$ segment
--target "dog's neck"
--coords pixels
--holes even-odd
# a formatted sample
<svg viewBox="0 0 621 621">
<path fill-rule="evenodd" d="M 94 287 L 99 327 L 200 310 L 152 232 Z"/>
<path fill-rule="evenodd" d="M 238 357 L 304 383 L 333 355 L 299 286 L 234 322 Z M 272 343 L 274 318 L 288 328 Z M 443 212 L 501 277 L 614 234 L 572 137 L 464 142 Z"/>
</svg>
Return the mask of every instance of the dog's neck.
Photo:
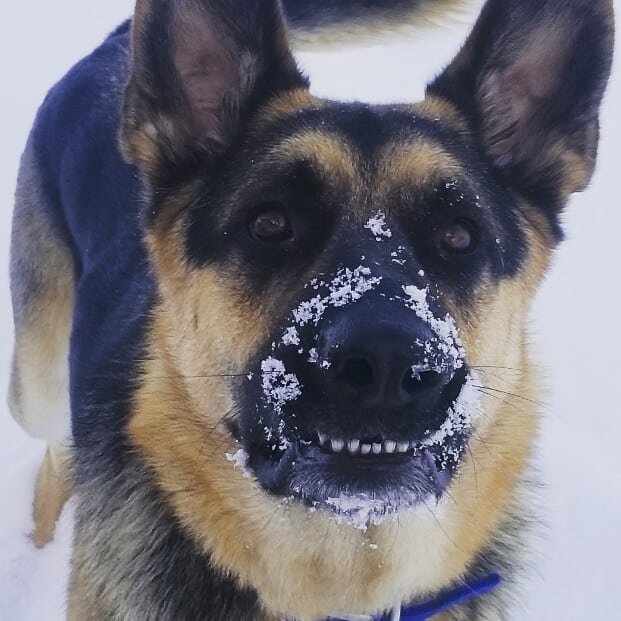
<svg viewBox="0 0 621 621">
<path fill-rule="evenodd" d="M 432 599 L 408 606 L 396 605 L 392 612 L 387 615 L 376 617 L 369 615 L 352 615 L 336 617 L 331 617 L 326 621 L 424 621 L 454 606 L 467 601 L 475 597 L 481 596 L 495 589 L 500 583 L 501 579 L 499 574 L 494 573 L 480 579 L 472 581 L 466 581 L 458 587 L 445 592 Z"/>
</svg>

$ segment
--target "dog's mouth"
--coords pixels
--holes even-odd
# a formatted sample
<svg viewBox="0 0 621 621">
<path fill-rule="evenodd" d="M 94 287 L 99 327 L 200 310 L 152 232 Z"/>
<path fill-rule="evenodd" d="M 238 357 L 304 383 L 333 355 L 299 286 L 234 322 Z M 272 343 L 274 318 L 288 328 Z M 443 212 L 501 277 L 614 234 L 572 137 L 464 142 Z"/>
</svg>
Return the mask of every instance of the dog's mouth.
<svg viewBox="0 0 621 621">
<path fill-rule="evenodd" d="M 470 433 L 475 388 L 467 369 L 463 368 L 456 372 L 445 388 L 433 429 L 416 429 L 416 425 L 399 424 L 390 432 L 386 427 L 380 432 L 330 432 L 319 422 L 314 429 L 305 429 L 280 417 L 277 424 L 263 429 L 261 436 L 246 442 L 247 465 L 265 490 L 278 498 L 294 500 L 312 508 L 320 508 L 348 519 L 361 527 L 402 510 L 433 500 L 438 500 L 444 495 L 456 473 Z"/>
<path fill-rule="evenodd" d="M 326 440 L 322 447 L 319 439 L 309 443 L 295 441 L 279 455 L 279 459 L 273 461 L 274 453 L 268 459 L 259 456 L 249 463 L 264 488 L 279 496 L 294 498 L 311 507 L 322 508 L 348 517 L 361 525 L 423 502 L 428 498 L 440 498 L 448 487 L 456 468 L 461 447 L 465 439 L 454 437 L 442 447 L 412 447 L 410 442 L 389 440 L 366 442 L 355 439 L 347 441 L 347 448 L 339 448 L 345 442 L 341 439 Z"/>
</svg>

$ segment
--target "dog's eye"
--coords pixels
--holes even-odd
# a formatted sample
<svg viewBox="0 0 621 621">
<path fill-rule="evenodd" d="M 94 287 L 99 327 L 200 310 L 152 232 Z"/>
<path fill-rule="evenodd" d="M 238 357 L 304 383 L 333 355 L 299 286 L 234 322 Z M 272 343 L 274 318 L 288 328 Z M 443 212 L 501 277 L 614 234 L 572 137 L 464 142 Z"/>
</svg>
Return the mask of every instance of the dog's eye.
<svg viewBox="0 0 621 621">
<path fill-rule="evenodd" d="M 270 203 L 261 207 L 254 214 L 249 225 L 249 230 L 252 237 L 257 240 L 266 242 L 275 243 L 286 241 L 292 239 L 293 235 L 292 226 L 283 206 L 277 203 Z"/>
<path fill-rule="evenodd" d="M 440 245 L 445 252 L 453 254 L 464 254 L 473 251 L 476 246 L 476 236 L 474 227 L 471 223 L 461 220 L 459 220 L 452 223 L 442 231 L 440 239 Z"/>
</svg>

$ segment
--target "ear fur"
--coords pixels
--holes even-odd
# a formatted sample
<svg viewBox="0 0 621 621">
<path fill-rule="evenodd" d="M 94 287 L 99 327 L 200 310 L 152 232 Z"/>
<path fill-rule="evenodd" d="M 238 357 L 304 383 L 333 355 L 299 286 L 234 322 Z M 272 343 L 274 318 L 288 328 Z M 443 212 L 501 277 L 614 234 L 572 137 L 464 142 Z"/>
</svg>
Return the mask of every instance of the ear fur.
<svg viewBox="0 0 621 621">
<path fill-rule="evenodd" d="M 248 115 L 269 98 L 284 90 L 309 86 L 298 70 L 288 45 L 283 17 L 278 0 L 138 0 L 133 23 L 133 65 L 125 96 L 121 140 L 127 158 L 141 168 L 152 182 L 165 172 L 169 174 L 191 158 L 215 157 L 234 141 Z"/>
<path fill-rule="evenodd" d="M 599 109 L 611 66 L 614 24 L 612 0 L 488 0 L 472 33 L 453 63 L 428 88 L 428 93 L 450 99 L 469 117 L 484 152 L 490 162 L 516 190 L 529 198 L 545 204 L 556 214 L 571 193 L 583 188 L 592 176 L 597 150 Z"/>
</svg>

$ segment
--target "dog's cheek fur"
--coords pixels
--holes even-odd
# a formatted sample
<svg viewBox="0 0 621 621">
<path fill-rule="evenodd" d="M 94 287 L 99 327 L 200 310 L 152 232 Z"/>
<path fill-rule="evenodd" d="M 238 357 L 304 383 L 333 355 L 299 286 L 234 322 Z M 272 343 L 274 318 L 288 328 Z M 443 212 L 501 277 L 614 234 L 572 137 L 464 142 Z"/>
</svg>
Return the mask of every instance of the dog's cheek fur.
<svg viewBox="0 0 621 621">
<path fill-rule="evenodd" d="M 450 491 L 455 503 L 449 503 L 450 512 L 458 523 L 454 558 L 458 560 L 466 549 L 483 549 L 490 535 L 498 526 L 506 507 L 511 507 L 511 496 L 525 470 L 536 432 L 538 417 L 537 396 L 540 392 L 536 370 L 529 356 L 527 321 L 533 295 L 549 263 L 550 249 L 548 237 L 530 228 L 528 256 L 517 277 L 501 282 L 479 297 L 476 309 L 469 309 L 466 317 L 454 311 L 469 363 L 475 374 L 475 384 L 479 387 L 482 415 L 476 418 L 475 428 L 461 472 Z M 469 543 L 477 539 L 481 543 L 473 545 Z"/>
<path fill-rule="evenodd" d="M 476 383 L 480 388 L 482 415 L 478 417 L 460 473 L 450 488 L 450 497 L 445 506 L 442 525 L 455 544 L 445 562 L 454 572 L 465 567 L 476 573 L 500 572 L 503 577 L 503 586 L 488 597 L 458 607 L 440 618 L 458 621 L 476 618 L 502 619 L 508 605 L 515 597 L 519 582 L 517 578 L 525 563 L 529 540 L 533 535 L 533 518 L 536 503 L 532 488 L 538 474 L 531 467 L 532 451 L 539 424 L 540 375 L 530 358 L 527 324 L 531 301 L 549 264 L 554 240 L 545 217 L 532 206 L 522 204 L 525 231 L 528 235 L 528 253 L 518 275 L 501 282 L 480 295 L 475 307 L 463 312 L 453 309 L 467 353 L 469 363 L 476 372 Z"/>
</svg>

